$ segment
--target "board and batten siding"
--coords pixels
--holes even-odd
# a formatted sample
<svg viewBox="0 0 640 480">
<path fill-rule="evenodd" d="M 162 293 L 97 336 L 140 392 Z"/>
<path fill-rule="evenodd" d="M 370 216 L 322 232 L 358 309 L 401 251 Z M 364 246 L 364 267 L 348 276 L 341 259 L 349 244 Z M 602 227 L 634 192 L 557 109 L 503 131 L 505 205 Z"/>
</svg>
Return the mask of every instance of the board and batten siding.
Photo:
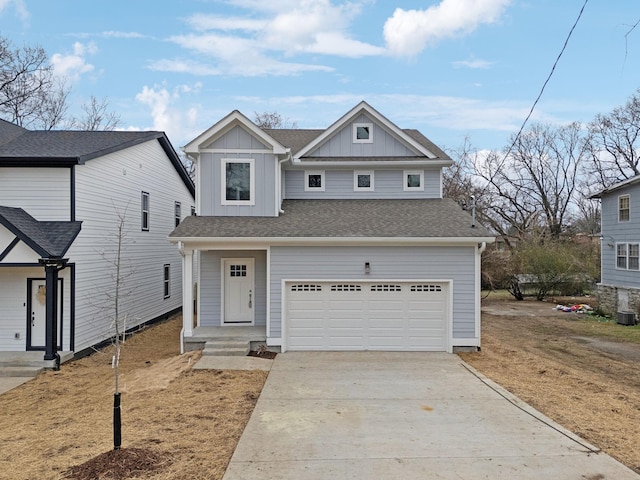
<svg viewBox="0 0 640 480">
<path fill-rule="evenodd" d="M 271 263 L 270 268 L 271 277 L 270 328 L 269 337 L 278 338 L 282 336 L 281 313 L 282 280 L 337 280 L 342 279 L 372 281 L 388 279 L 399 280 L 451 280 L 453 307 L 453 338 L 477 338 L 479 333 L 475 331 L 475 301 L 478 294 L 475 290 L 475 247 L 448 247 L 444 246 L 422 247 L 337 247 L 271 247 L 270 252 Z M 370 263 L 370 274 L 364 274 L 365 261 Z"/>
<path fill-rule="evenodd" d="M 307 155 L 311 158 L 316 157 L 367 157 L 371 156 L 378 157 L 415 157 L 416 153 L 378 124 L 363 113 L 333 135 L 324 143 Z M 372 127 L 373 143 L 353 143 L 353 123 L 373 123 Z"/>
<path fill-rule="evenodd" d="M 640 288 L 640 271 L 617 269 L 617 243 L 640 243 L 640 185 L 631 185 L 624 188 L 603 196 L 601 203 L 601 229 L 603 236 L 601 247 L 602 264 L 601 269 L 601 280 L 603 284 Z M 630 203 L 630 221 L 618 221 L 618 198 L 625 195 L 629 195 Z"/>
<path fill-rule="evenodd" d="M 199 155 L 197 168 L 198 170 L 199 198 L 198 214 L 205 216 L 277 216 L 276 205 L 276 171 L 277 163 L 274 155 L 269 147 L 265 145 L 243 128 L 236 126 L 203 149 L 214 150 L 203 152 Z M 222 205 L 223 190 L 222 165 L 222 159 L 243 160 L 253 159 L 255 184 L 253 194 L 254 205 Z"/>
<path fill-rule="evenodd" d="M 37 220 L 42 221 L 69 221 L 71 217 L 71 180 L 72 170 L 68 167 L 52 168 L 0 167 L 0 206 L 22 208 Z"/>
<path fill-rule="evenodd" d="M 25 351 L 27 336 L 27 324 L 29 316 L 27 310 L 28 298 L 27 279 L 31 278 L 38 279 L 45 279 L 44 269 L 40 267 L 0 267 L 0 304 L 2 308 L 0 315 L 0 351 Z M 68 268 L 59 272 L 59 278 L 63 279 L 63 308 L 62 319 L 63 325 L 62 346 L 63 350 L 69 350 L 70 309 L 70 296 L 71 292 L 70 272 Z M 18 334 L 19 338 L 14 337 Z"/>
<path fill-rule="evenodd" d="M 255 287 L 255 307 L 254 311 L 255 325 L 266 325 L 266 251 L 201 251 L 200 256 L 200 281 L 198 286 L 199 292 L 199 326 L 221 326 L 222 275 L 221 266 L 222 259 L 231 258 L 253 258 L 255 267 L 254 277 Z"/>
<path fill-rule="evenodd" d="M 190 214 L 190 208 L 196 202 L 156 139 L 87 162 L 76 167 L 76 219 L 82 222 L 82 229 L 68 253 L 69 260 L 76 263 L 76 352 L 113 336 L 113 299 L 108 297 L 114 290 L 113 265 L 116 250 L 119 215 L 123 216 L 125 221 L 121 264 L 123 281 L 120 303 L 120 312 L 127 317 L 126 329 L 163 315 L 182 306 L 182 257 L 174 244 L 169 243 L 167 237 L 175 227 L 174 205 L 176 201 L 181 203 L 182 218 Z M 141 196 L 143 191 L 149 193 L 149 231 L 141 231 Z M 164 264 L 170 264 L 170 296 L 164 299 Z"/>
<path fill-rule="evenodd" d="M 324 170 L 324 191 L 305 191 L 306 174 L 304 170 L 286 170 L 284 183 L 285 189 L 285 199 L 399 199 L 422 198 L 441 198 L 441 169 L 430 169 L 424 170 L 424 191 L 404 191 L 404 169 L 390 170 L 376 170 L 363 168 L 355 170 Z M 374 171 L 374 191 L 354 191 L 354 171 Z M 308 171 L 322 170 L 320 168 L 309 167 Z M 409 169 L 413 171 L 417 169 Z"/>
</svg>

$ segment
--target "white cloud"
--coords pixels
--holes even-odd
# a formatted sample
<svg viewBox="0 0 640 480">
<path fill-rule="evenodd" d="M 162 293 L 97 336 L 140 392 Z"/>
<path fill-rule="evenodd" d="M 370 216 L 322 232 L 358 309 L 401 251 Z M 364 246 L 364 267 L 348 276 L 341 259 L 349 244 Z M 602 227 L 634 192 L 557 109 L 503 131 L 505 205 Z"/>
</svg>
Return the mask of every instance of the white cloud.
<svg viewBox="0 0 640 480">
<path fill-rule="evenodd" d="M 201 14 L 195 14 L 187 19 L 186 23 L 196 31 L 218 30 L 225 31 L 239 30 L 250 31 L 259 31 L 265 28 L 267 21 L 250 19 L 242 17 L 225 17 L 217 15 Z"/>
<path fill-rule="evenodd" d="M 105 31 L 101 33 L 101 37 L 108 38 L 123 38 L 127 39 L 132 38 L 145 38 L 145 35 L 137 32 L 110 31 Z"/>
<path fill-rule="evenodd" d="M 73 53 L 67 54 L 56 53 L 52 55 L 51 60 L 55 76 L 64 77 L 72 81 L 77 81 L 81 75 L 90 72 L 94 70 L 94 66 L 86 61 L 86 57 L 97 53 L 97 46 L 93 43 L 83 44 L 77 41 L 73 46 Z"/>
<path fill-rule="evenodd" d="M 202 86 L 199 82 L 191 85 L 179 85 L 171 91 L 164 85 L 155 85 L 151 87 L 145 85 L 135 98 L 140 103 L 148 107 L 152 122 L 151 129 L 165 132 L 171 141 L 181 141 L 185 138 L 191 138 L 198 129 L 197 125 L 199 108 L 195 106 L 186 107 L 182 106 L 185 101 L 184 95 L 198 94 Z"/>
<path fill-rule="evenodd" d="M 427 45 L 434 44 L 443 39 L 468 33 L 476 29 L 480 24 L 491 23 L 498 21 L 511 0 L 442 0 L 439 5 L 432 6 L 424 10 L 405 10 L 398 7 L 385 23 L 383 32 L 387 47 L 392 55 L 404 57 L 413 57 L 420 53 Z"/>
<path fill-rule="evenodd" d="M 470 59 L 452 62 L 452 65 L 457 68 L 483 69 L 487 69 L 494 65 L 494 62 L 479 59 L 471 58 Z"/>
<path fill-rule="evenodd" d="M 15 10 L 15 14 L 24 22 L 25 22 L 29 19 L 30 15 L 28 11 L 24 0 L 0 0 L 0 14 L 5 13 L 3 12 L 11 7 Z"/>
</svg>

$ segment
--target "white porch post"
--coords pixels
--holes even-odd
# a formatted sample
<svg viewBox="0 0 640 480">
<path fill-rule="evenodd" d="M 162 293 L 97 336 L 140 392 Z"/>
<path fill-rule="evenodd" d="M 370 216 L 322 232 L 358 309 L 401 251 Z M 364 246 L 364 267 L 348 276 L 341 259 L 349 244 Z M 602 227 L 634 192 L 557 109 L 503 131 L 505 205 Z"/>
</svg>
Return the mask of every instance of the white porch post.
<svg viewBox="0 0 640 480">
<path fill-rule="evenodd" d="M 182 309 L 183 321 L 183 325 L 181 333 L 181 353 L 184 353 L 184 338 L 193 336 L 194 311 L 193 308 L 194 299 L 193 294 L 193 250 L 184 247 L 184 244 L 180 243 L 180 251 L 182 255 L 182 274 L 183 305 Z"/>
</svg>

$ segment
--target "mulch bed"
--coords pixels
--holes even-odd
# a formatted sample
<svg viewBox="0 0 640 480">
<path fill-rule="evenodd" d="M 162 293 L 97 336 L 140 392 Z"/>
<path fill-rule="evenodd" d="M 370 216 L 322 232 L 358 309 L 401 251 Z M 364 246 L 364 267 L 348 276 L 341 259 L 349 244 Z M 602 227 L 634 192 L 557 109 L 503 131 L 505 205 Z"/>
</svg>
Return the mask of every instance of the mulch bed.
<svg viewBox="0 0 640 480">
<path fill-rule="evenodd" d="M 277 352 L 274 352 L 266 350 L 260 350 L 256 351 L 251 351 L 248 353 L 248 357 L 249 356 L 267 359 L 273 359 L 277 356 Z"/>
<path fill-rule="evenodd" d="M 80 465 L 72 467 L 66 472 L 67 478 L 75 480 L 121 480 L 130 478 L 134 478 L 146 473 L 157 471 L 171 464 L 166 454 L 147 449 L 137 448 L 124 448 L 126 449 L 112 450 L 99 455 Z"/>
</svg>

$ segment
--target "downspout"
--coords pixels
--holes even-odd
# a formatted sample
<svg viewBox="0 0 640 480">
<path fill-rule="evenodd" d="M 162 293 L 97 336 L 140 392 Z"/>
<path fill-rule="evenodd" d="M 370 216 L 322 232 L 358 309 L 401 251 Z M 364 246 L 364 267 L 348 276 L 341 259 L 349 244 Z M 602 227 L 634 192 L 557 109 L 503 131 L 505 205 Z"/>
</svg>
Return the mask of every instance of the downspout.
<svg viewBox="0 0 640 480">
<path fill-rule="evenodd" d="M 478 247 L 477 255 L 476 272 L 476 279 L 477 283 L 476 288 L 476 307 L 475 311 L 476 319 L 476 326 L 478 337 L 478 344 L 477 348 L 479 352 L 481 349 L 481 255 L 485 250 L 487 245 L 486 242 L 482 242 Z"/>
<path fill-rule="evenodd" d="M 277 193 L 278 203 L 277 207 L 278 209 L 278 213 L 281 214 L 285 213 L 282 207 L 283 198 L 282 191 L 282 164 L 287 161 L 291 159 L 291 151 L 290 147 L 287 151 L 287 156 L 283 159 L 278 161 L 278 177 L 277 188 L 278 192 Z"/>
<path fill-rule="evenodd" d="M 184 338 L 184 321 L 180 331 L 180 353 L 181 355 L 185 353 Z M 184 262 L 184 246 L 183 242 L 179 241 L 178 243 L 178 247 L 179 253 L 180 253 L 182 258 L 182 262 Z M 183 302 L 183 310 L 184 308 L 184 300 Z M 183 277 L 183 281 L 184 283 L 184 279 Z M 183 288 L 184 290 L 184 285 Z"/>
</svg>

